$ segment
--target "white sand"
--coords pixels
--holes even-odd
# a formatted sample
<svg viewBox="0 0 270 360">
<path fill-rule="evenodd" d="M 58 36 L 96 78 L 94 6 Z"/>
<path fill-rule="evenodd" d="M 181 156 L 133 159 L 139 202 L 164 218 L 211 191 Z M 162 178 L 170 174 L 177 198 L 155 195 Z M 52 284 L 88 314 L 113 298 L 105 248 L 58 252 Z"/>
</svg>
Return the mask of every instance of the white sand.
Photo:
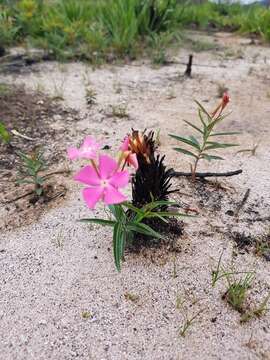
<svg viewBox="0 0 270 360">
<path fill-rule="evenodd" d="M 50 63 L 38 65 L 39 72 L 17 76 L 1 76 L 1 81 L 15 81 L 33 89 L 39 84 L 50 94 L 55 94 L 55 85 L 62 90 L 67 105 L 81 110 L 82 120 L 74 125 L 74 143 L 80 141 L 85 134 L 93 134 L 117 151 L 120 140 L 131 127 L 161 129 L 161 152 L 167 154 L 167 163 L 176 169 L 188 170 L 188 160 L 171 150 L 174 143 L 166 133 L 187 134 L 189 130 L 181 120 L 194 120 L 196 111 L 193 99 L 200 100 L 209 109 L 215 106 L 218 82 L 228 87 L 232 101 L 230 106 L 233 112 L 219 129 L 243 132 L 229 140 L 241 142 L 241 149 L 250 148 L 259 141 L 256 155 L 251 157 L 246 153 L 235 155 L 235 149 L 224 152 L 228 161 L 211 164 L 211 170 L 231 170 L 242 168 L 244 173 L 240 176 L 221 181 L 224 186 L 233 189 L 226 194 L 208 189 L 210 200 L 197 193 L 187 181 L 175 181 L 182 191 L 193 196 L 176 196 L 180 202 L 201 211 L 197 219 L 185 220 L 185 234 L 179 240 L 181 252 L 175 254 L 165 249 L 156 251 L 146 250 L 139 254 L 127 254 L 120 275 L 114 268 L 111 246 L 111 229 L 79 224 L 76 220 L 91 214 L 81 199 L 79 186 L 70 181 L 69 199 L 59 207 L 44 215 L 37 224 L 0 234 L 1 285 L 0 290 L 0 358 L 4 360 L 39 360 L 108 359 L 112 360 L 177 359 L 207 360 L 212 359 L 270 359 L 270 314 L 243 325 L 239 323 L 240 315 L 220 298 L 226 289 L 225 282 L 221 280 L 215 288 L 211 288 L 211 271 L 224 247 L 223 264 L 228 268 L 232 262 L 237 270 L 256 270 L 256 279 L 249 293 L 249 302 L 254 305 L 263 299 L 270 290 L 269 262 L 249 252 L 232 257 L 234 243 L 228 234 L 231 230 L 261 235 L 269 231 L 269 222 L 247 223 L 247 218 L 256 216 L 246 210 L 250 208 L 259 212 L 259 216 L 269 216 L 270 194 L 269 107 L 270 75 L 270 48 L 246 45 L 246 40 L 218 33 L 218 42 L 224 46 L 232 46 L 236 56 L 225 58 L 226 50 L 195 54 L 194 63 L 205 66 L 194 66 L 193 79 L 183 81 L 179 76 L 186 68 L 181 64 L 155 69 L 141 62 L 123 66 L 106 66 L 95 71 L 80 63 L 61 65 Z M 109 106 L 123 103 L 127 104 L 130 120 L 108 117 Z M 85 78 L 97 93 L 97 105 L 88 111 L 85 104 Z M 225 212 L 236 207 L 247 189 L 251 189 L 250 197 L 239 215 L 239 222 Z M 179 335 L 179 329 L 183 326 L 186 316 L 190 317 L 201 311 L 184 338 Z M 186 61 L 188 50 L 180 50 L 176 57 L 176 61 Z M 185 299 L 183 309 L 176 309 L 177 298 Z M 139 299 L 134 302 L 126 298 L 125 294 L 138 295 Z M 104 216 L 104 211 L 100 208 L 96 212 L 96 216 Z M 90 318 L 83 319 L 82 312 L 89 312 Z M 208 169 L 208 164 L 202 164 L 201 170 Z M 176 97 L 168 100 L 173 91 Z M 243 58 L 239 58 L 240 48 Z M 174 262 L 176 273 L 174 278 Z"/>
</svg>

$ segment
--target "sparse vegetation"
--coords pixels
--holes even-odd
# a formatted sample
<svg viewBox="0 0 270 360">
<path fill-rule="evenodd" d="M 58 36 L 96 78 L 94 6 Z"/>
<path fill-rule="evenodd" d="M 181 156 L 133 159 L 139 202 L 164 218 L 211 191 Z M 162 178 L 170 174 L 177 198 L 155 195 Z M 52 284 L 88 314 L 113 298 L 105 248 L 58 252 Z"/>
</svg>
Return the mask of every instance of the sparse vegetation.
<svg viewBox="0 0 270 360">
<path fill-rule="evenodd" d="M 90 107 L 95 104 L 96 104 L 96 98 L 97 94 L 95 90 L 89 87 L 87 87 L 86 90 L 86 95 L 85 97 L 87 105 Z"/>
<path fill-rule="evenodd" d="M 222 296 L 222 299 L 226 300 L 230 306 L 241 314 L 240 322 L 244 323 L 256 317 L 260 317 L 264 315 L 268 309 L 267 306 L 270 298 L 270 294 L 267 295 L 259 305 L 252 308 L 247 302 L 247 297 L 249 289 L 250 289 L 255 278 L 255 271 L 235 271 L 234 269 L 226 270 L 221 264 L 223 252 L 222 252 L 219 258 L 216 269 L 211 271 L 213 288 L 220 279 L 225 279 L 227 284 L 227 288 L 225 292 Z"/>
<path fill-rule="evenodd" d="M 9 144 L 11 140 L 11 136 L 9 132 L 3 122 L 0 121 L 0 141 L 6 144 Z"/>
<path fill-rule="evenodd" d="M 46 178 L 42 174 L 43 171 L 47 169 L 47 166 L 42 153 L 39 149 L 30 154 L 26 154 L 20 151 L 17 152 L 21 162 L 18 171 L 18 177 L 17 184 L 34 184 L 34 190 L 37 196 L 41 196 L 44 191 L 44 185 Z"/>
<path fill-rule="evenodd" d="M 225 278 L 227 282 L 228 286 L 228 287 L 223 297 L 228 303 L 230 305 L 236 310 L 242 314 L 245 310 L 244 305 L 247 298 L 247 293 L 254 279 L 254 272 L 247 272 L 244 276 L 237 280 L 234 275 L 235 274 L 225 274 Z"/>
<path fill-rule="evenodd" d="M 112 115 L 113 117 L 122 118 L 127 118 L 129 117 L 127 109 L 127 105 L 125 104 L 120 104 L 118 105 L 113 105 L 112 108 Z"/>
<path fill-rule="evenodd" d="M 187 313 L 185 316 L 185 320 L 184 324 L 180 327 L 179 332 L 179 333 L 181 337 L 185 337 L 187 332 L 192 325 L 193 325 L 195 321 L 202 312 L 202 310 L 201 310 L 194 314 L 195 315 L 189 316 Z"/>
<path fill-rule="evenodd" d="M 192 26 L 201 29 L 219 29 L 259 35 L 265 40 L 270 41 L 270 33 L 269 26 L 270 12 L 267 8 L 257 5 L 241 5 L 237 3 L 215 3 L 191 4 L 174 0 L 148 0 L 143 2 L 139 0 L 108 0 L 104 1 L 84 0 L 56 0 L 52 1 L 30 0 L 13 1 L 4 0 L 0 2 L 0 41 L 3 46 L 8 46 L 20 43 L 28 44 L 45 49 L 58 59 L 66 59 L 79 58 L 98 64 L 104 61 L 111 61 L 128 56 L 132 59 L 143 52 L 145 47 L 153 48 L 153 61 L 158 64 L 166 63 L 166 49 L 172 42 L 181 28 Z M 194 51 L 208 50 L 215 45 L 204 42 L 198 42 L 194 44 Z"/>
<path fill-rule="evenodd" d="M 184 137 L 172 134 L 169 134 L 172 138 L 191 147 L 191 151 L 184 148 L 175 147 L 174 150 L 176 151 L 194 158 L 193 164 L 190 164 L 193 182 L 195 180 L 197 167 L 200 160 L 204 159 L 208 161 L 217 160 L 224 160 L 223 158 L 215 154 L 211 154 L 212 150 L 223 149 L 231 147 L 238 146 L 238 144 L 230 143 L 224 143 L 217 141 L 212 141 L 213 138 L 238 134 L 238 132 L 214 132 L 216 126 L 227 116 L 222 114 L 229 101 L 229 96 L 225 93 L 220 103 L 214 111 L 210 113 L 198 102 L 196 102 L 198 106 L 198 115 L 202 126 L 200 127 L 188 121 L 184 120 L 186 124 L 198 132 L 201 138 L 200 142 L 197 137 L 192 135 L 188 137 Z"/>
</svg>

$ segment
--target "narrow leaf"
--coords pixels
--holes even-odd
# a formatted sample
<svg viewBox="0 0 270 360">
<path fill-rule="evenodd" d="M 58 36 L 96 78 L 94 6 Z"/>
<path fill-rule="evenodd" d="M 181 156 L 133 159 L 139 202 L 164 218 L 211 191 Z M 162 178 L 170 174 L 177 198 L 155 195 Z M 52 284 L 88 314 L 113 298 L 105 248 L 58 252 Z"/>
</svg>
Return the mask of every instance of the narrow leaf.
<svg viewBox="0 0 270 360">
<path fill-rule="evenodd" d="M 190 138 L 193 142 L 197 144 L 197 145 L 200 150 L 201 147 L 197 139 L 195 139 L 197 138 L 191 135 Z"/>
<path fill-rule="evenodd" d="M 182 213 L 174 212 L 164 212 L 160 211 L 162 212 L 157 212 L 157 214 L 161 215 L 163 217 L 177 217 L 175 216 L 184 217 L 194 217 L 194 215 L 190 215 Z M 155 213 L 151 213 L 154 215 L 152 216 L 148 216 L 150 217 L 154 217 Z"/>
<path fill-rule="evenodd" d="M 202 103 L 199 103 L 196 99 L 195 102 L 203 112 L 204 113 L 206 114 L 208 118 L 212 118 L 212 117 L 207 111 L 201 104 Z"/>
<path fill-rule="evenodd" d="M 117 223 L 115 221 L 107 220 L 104 219 L 90 218 L 89 219 L 85 218 L 86 219 L 81 219 L 78 221 L 88 223 L 93 223 L 105 226 L 113 226 Z"/>
<path fill-rule="evenodd" d="M 197 159 L 199 157 L 195 154 L 194 154 L 191 152 L 185 149 L 181 148 L 174 148 L 172 149 L 176 151 L 184 154 L 187 155 L 194 157 Z"/>
<path fill-rule="evenodd" d="M 154 230 L 149 226 L 143 223 L 130 223 L 127 225 L 127 229 L 131 231 L 132 231 L 146 235 L 161 239 L 162 237 L 161 235 Z"/>
<path fill-rule="evenodd" d="M 205 143 L 209 145 L 205 147 L 205 150 L 216 149 L 222 148 L 226 148 L 231 147 L 238 146 L 238 144 L 223 143 L 211 142 L 207 142 Z"/>
<path fill-rule="evenodd" d="M 113 251 L 114 255 L 115 265 L 118 271 L 120 272 L 121 268 L 121 260 L 123 255 L 124 243 L 124 235 L 123 230 L 121 224 L 117 222 L 114 226 L 113 235 Z"/>
<path fill-rule="evenodd" d="M 195 125 L 190 122 L 186 120 L 183 121 L 186 123 L 194 129 L 201 133 L 202 135 L 203 133 L 203 131 Z"/>
<path fill-rule="evenodd" d="M 189 145 L 196 148 L 196 149 L 200 150 L 200 144 L 199 146 L 198 142 L 194 142 L 193 140 L 186 138 L 174 135 L 173 134 L 169 134 L 169 136 L 177 140 L 178 141 L 180 141 Z"/>
<path fill-rule="evenodd" d="M 237 135 L 242 133 L 239 132 L 222 132 L 218 133 L 214 133 L 209 136 L 222 136 L 233 135 Z"/>
<path fill-rule="evenodd" d="M 214 160 L 223 160 L 225 159 L 219 156 L 212 155 L 206 154 L 202 154 L 202 158 L 203 158 L 209 161 Z"/>
</svg>

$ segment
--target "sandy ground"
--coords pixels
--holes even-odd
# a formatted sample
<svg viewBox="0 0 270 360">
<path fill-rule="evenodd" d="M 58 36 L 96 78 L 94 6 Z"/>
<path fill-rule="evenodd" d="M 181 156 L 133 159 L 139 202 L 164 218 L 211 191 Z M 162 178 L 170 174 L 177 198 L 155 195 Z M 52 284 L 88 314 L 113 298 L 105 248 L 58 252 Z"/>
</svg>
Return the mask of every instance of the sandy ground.
<svg viewBox="0 0 270 360">
<path fill-rule="evenodd" d="M 177 241 L 181 251 L 173 253 L 166 249 L 155 250 L 147 249 L 138 254 L 127 253 L 122 271 L 119 275 L 114 267 L 111 249 L 111 229 L 78 224 L 77 219 L 92 215 L 81 200 L 80 187 L 70 181 L 68 199 L 57 208 L 45 213 L 38 223 L 0 234 L 1 285 L 0 290 L 0 359 L 18 360 L 125 359 L 201 359 L 270 359 L 270 314 L 240 325 L 240 315 L 221 298 L 226 289 L 225 281 L 220 281 L 214 289 L 211 285 L 211 271 L 215 266 L 223 248 L 223 265 L 227 268 L 233 267 L 238 270 L 256 270 L 256 278 L 249 292 L 248 303 L 252 306 L 258 305 L 270 290 L 269 262 L 250 251 L 238 251 L 232 238 L 233 231 L 257 237 L 264 236 L 270 229 L 269 221 L 256 221 L 256 217 L 269 217 L 270 193 L 269 151 L 270 87 L 270 48 L 249 45 L 249 41 L 226 34 L 217 34 L 214 39 L 221 48 L 194 54 L 193 79 L 182 79 L 185 66 L 178 63 L 154 69 L 146 60 L 123 66 L 107 66 L 94 70 L 82 63 L 60 65 L 52 62 L 34 66 L 31 73 L 1 76 L 1 81 L 21 83 L 32 89 L 40 89 L 53 96 L 60 92 L 65 105 L 80 110 L 81 120 L 74 124 L 73 137 L 68 145 L 77 143 L 87 134 L 92 134 L 117 151 L 120 140 L 131 127 L 138 128 L 161 129 L 161 152 L 165 153 L 168 165 L 180 170 L 188 170 L 188 160 L 171 150 L 174 142 L 166 133 L 188 134 L 189 130 L 182 120 L 195 120 L 196 108 L 193 100 L 197 99 L 210 109 L 216 104 L 219 85 L 226 86 L 230 91 L 232 113 L 219 129 L 243 132 L 229 140 L 240 142 L 242 149 L 252 148 L 254 144 L 259 144 L 255 156 L 245 153 L 237 154 L 235 149 L 226 151 L 227 161 L 211 164 L 211 169 L 219 171 L 243 168 L 243 175 L 219 181 L 226 191 L 210 185 L 195 186 L 184 180 L 174 180 L 184 195 L 177 195 L 176 199 L 183 205 L 199 209 L 199 218 L 185 220 L 185 234 Z M 110 116 L 111 106 L 126 105 L 129 118 L 117 118 Z M 87 109 L 85 98 L 86 87 L 96 90 L 97 105 Z M 251 191 L 249 198 L 237 217 L 227 215 L 229 210 L 235 210 L 249 187 Z M 179 333 L 186 319 L 199 314 L 183 338 Z M 173 58 L 177 62 L 185 62 L 190 50 L 180 49 Z M 94 213 L 103 217 L 104 211 L 101 206 Z M 207 164 L 201 164 L 200 170 L 209 169 Z M 177 304 L 184 301 L 181 308 Z"/>
</svg>

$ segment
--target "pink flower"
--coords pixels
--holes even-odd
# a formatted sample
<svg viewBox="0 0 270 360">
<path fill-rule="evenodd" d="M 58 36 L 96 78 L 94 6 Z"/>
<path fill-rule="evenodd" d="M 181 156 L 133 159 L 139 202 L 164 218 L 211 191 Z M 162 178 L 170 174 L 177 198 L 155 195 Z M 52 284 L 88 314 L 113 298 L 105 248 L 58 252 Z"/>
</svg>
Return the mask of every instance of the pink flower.
<svg viewBox="0 0 270 360">
<path fill-rule="evenodd" d="M 83 190 L 83 197 L 89 208 L 93 209 L 98 201 L 100 200 L 104 201 L 106 205 L 116 204 L 120 203 L 126 200 L 126 198 L 122 193 L 118 191 L 118 188 L 122 188 L 128 185 L 129 179 L 129 175 L 128 171 L 118 171 L 118 166 L 116 161 L 110 157 L 106 155 L 99 155 L 99 166 L 96 170 L 93 166 L 85 166 L 80 172 L 75 175 L 74 179 L 90 186 Z"/>
<path fill-rule="evenodd" d="M 121 146 L 120 149 L 122 151 L 121 158 L 125 160 L 123 161 L 135 168 L 136 171 L 138 168 L 138 164 L 137 155 L 130 150 L 129 145 L 130 140 L 129 136 L 126 136 L 123 141 Z"/>
<path fill-rule="evenodd" d="M 74 147 L 71 147 L 67 150 L 69 159 L 74 160 L 80 158 L 91 159 L 95 159 L 97 155 L 97 152 L 100 148 L 100 144 L 96 142 L 94 138 L 87 136 L 84 141 L 82 145 L 79 149 Z"/>
</svg>

